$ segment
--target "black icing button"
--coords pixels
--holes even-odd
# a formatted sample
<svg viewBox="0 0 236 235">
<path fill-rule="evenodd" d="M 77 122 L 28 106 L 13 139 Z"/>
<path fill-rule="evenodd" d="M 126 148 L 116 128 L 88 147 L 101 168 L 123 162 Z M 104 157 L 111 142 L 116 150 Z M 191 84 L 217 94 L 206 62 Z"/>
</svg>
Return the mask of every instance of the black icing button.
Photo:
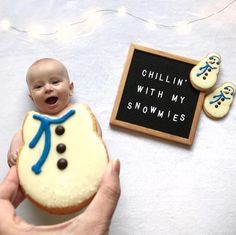
<svg viewBox="0 0 236 235">
<path fill-rule="evenodd" d="M 65 128 L 62 126 L 60 125 L 56 127 L 55 132 L 57 135 L 63 135 L 65 131 Z"/>
<path fill-rule="evenodd" d="M 58 160 L 57 163 L 57 167 L 61 170 L 63 170 L 67 167 L 68 163 L 66 159 L 62 158 Z"/>
<path fill-rule="evenodd" d="M 56 148 L 57 152 L 61 154 L 62 152 L 63 154 L 66 150 L 66 145 L 62 143 L 58 144 Z"/>
</svg>

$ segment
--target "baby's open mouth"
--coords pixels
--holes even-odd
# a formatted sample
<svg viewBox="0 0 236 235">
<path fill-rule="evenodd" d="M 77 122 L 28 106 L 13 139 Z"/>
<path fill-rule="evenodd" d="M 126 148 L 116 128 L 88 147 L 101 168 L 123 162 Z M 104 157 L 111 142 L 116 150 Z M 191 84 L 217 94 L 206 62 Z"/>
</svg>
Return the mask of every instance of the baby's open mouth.
<svg viewBox="0 0 236 235">
<path fill-rule="evenodd" d="M 44 101 L 48 104 L 55 104 L 57 102 L 58 98 L 54 96 L 50 97 L 49 97 Z"/>
</svg>

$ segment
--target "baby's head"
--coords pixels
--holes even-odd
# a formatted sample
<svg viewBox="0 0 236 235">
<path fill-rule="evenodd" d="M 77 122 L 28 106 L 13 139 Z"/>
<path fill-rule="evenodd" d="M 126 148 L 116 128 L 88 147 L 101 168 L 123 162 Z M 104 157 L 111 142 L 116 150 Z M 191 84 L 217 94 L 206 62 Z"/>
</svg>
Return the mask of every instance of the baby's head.
<svg viewBox="0 0 236 235">
<path fill-rule="evenodd" d="M 27 72 L 26 79 L 29 91 L 29 95 L 37 108 L 40 112 L 44 114 L 55 115 L 62 111 L 69 103 L 71 97 L 73 93 L 73 84 L 70 80 L 66 67 L 60 62 L 54 59 L 49 58 L 46 58 L 35 61 L 29 68 Z"/>
</svg>

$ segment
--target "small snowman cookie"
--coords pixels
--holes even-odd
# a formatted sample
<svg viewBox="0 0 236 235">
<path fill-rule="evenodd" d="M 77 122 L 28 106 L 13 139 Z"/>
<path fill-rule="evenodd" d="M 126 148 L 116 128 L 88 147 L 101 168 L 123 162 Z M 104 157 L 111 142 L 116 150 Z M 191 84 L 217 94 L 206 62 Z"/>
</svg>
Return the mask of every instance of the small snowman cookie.
<svg viewBox="0 0 236 235">
<path fill-rule="evenodd" d="M 108 156 L 106 148 L 101 138 L 96 120 L 91 111 L 88 107 L 82 104 L 79 104 L 58 117 L 40 114 L 32 111 L 28 113 L 24 121 L 22 132 L 24 144 L 20 151 L 17 161 L 17 166 L 20 184 L 26 196 L 34 202 L 39 207 L 51 213 L 60 214 L 65 214 L 77 211 L 88 205 L 98 189 L 99 184 L 108 162 Z"/>
<path fill-rule="evenodd" d="M 224 117 L 228 113 L 235 94 L 235 86 L 231 83 L 224 83 L 224 84 L 205 97 L 203 108 L 205 112 L 210 118 L 219 119 Z"/>
<path fill-rule="evenodd" d="M 190 80 L 194 88 L 201 91 L 205 91 L 212 88 L 215 84 L 216 83 L 220 65 L 221 61 L 220 55 L 216 53 L 209 53 L 206 57 L 201 60 L 196 66 L 194 66 L 190 73 Z"/>
</svg>

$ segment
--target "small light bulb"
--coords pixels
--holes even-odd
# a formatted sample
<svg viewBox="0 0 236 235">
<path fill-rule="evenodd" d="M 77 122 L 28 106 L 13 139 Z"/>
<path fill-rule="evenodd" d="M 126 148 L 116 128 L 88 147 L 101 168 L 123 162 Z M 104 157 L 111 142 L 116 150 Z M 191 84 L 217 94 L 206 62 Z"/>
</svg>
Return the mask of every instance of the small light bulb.
<svg viewBox="0 0 236 235">
<path fill-rule="evenodd" d="M 102 22 L 102 14 L 99 12 L 93 12 L 95 13 L 91 13 L 89 16 L 88 21 L 91 26 L 96 26 L 101 24 Z"/>
<path fill-rule="evenodd" d="M 31 38 L 39 38 L 43 31 L 43 27 L 40 25 L 38 25 L 34 24 L 36 25 L 31 25 L 29 28 L 28 32 L 28 36 Z"/>
<path fill-rule="evenodd" d="M 11 25 L 10 21 L 8 19 L 4 19 L 0 21 L 0 29 L 4 31 L 8 31 L 10 29 Z"/>
<path fill-rule="evenodd" d="M 156 25 L 155 21 L 153 20 L 149 20 L 148 19 L 147 24 L 148 29 L 153 30 L 155 29 Z"/>
<path fill-rule="evenodd" d="M 126 15 L 127 11 L 127 9 L 126 8 L 122 6 L 123 7 L 118 8 L 118 15 L 122 16 Z"/>
<path fill-rule="evenodd" d="M 182 22 L 178 22 L 176 26 L 176 29 L 179 34 L 186 34 L 190 33 L 192 28 L 191 27 L 191 26 L 188 22 L 184 21 L 180 21 Z"/>
<path fill-rule="evenodd" d="M 76 32 L 75 33 L 75 28 L 73 27 L 68 23 L 64 22 L 65 23 L 61 24 L 57 31 L 57 39 L 62 42 L 71 42 L 75 36 L 75 34 L 79 34 Z"/>
<path fill-rule="evenodd" d="M 102 22 L 102 14 L 99 9 L 95 8 L 91 9 L 84 13 L 82 18 L 85 19 L 85 20 L 87 27 L 92 28 L 97 26 L 101 24 Z"/>
</svg>

